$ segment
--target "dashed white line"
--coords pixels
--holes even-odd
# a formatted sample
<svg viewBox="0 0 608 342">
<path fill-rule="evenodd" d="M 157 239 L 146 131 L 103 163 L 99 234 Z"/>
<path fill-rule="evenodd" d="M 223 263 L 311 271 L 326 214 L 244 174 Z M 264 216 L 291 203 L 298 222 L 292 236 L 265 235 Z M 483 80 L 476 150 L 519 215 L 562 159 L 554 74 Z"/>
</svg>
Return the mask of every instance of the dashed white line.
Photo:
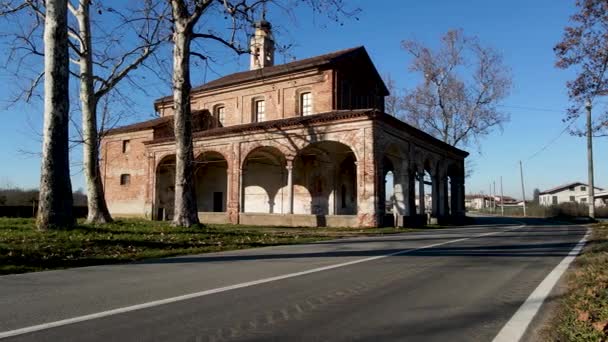
<svg viewBox="0 0 608 342">
<path fill-rule="evenodd" d="M 321 267 L 299 272 L 291 273 L 232 285 L 163 299 L 130 306 L 65 319 L 26 327 L 8 331 L 0 332 L 0 339 L 16 336 L 72 324 L 130 312 L 134 311 L 163 305 L 187 300 L 238 289 L 310 274 L 339 268 L 394 256 L 407 254 L 417 251 L 472 239 L 503 233 L 524 227 L 523 225 L 495 232 L 481 234 L 477 235 L 424 246 L 419 248 L 409 249 L 387 254 Z"/>
</svg>

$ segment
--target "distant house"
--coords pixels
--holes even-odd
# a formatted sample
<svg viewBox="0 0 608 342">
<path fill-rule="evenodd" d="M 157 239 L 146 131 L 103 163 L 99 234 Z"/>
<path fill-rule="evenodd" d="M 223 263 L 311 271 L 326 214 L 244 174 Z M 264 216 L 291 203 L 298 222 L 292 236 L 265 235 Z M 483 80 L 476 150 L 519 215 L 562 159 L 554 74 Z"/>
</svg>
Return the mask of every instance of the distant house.
<svg viewBox="0 0 608 342">
<path fill-rule="evenodd" d="M 478 210 L 491 207 L 492 205 L 492 197 L 487 195 L 479 194 L 472 194 L 470 195 L 466 195 L 465 198 L 465 206 L 467 209 Z"/>
<path fill-rule="evenodd" d="M 486 208 L 500 208 L 502 202 L 504 201 L 504 206 L 507 207 L 519 206 L 523 206 L 523 203 L 521 201 L 516 199 L 509 196 L 493 196 L 481 194 L 473 194 L 465 196 L 465 206 L 467 209 L 478 210 Z"/>
<path fill-rule="evenodd" d="M 539 198 L 539 203 L 544 206 L 557 205 L 563 203 L 588 203 L 588 186 L 586 183 L 578 182 L 574 182 L 566 184 L 541 192 Z M 601 188 L 595 186 L 595 197 L 597 206 L 602 206 L 606 204 L 602 196 L 608 197 L 608 194 L 601 195 L 606 192 Z"/>
</svg>

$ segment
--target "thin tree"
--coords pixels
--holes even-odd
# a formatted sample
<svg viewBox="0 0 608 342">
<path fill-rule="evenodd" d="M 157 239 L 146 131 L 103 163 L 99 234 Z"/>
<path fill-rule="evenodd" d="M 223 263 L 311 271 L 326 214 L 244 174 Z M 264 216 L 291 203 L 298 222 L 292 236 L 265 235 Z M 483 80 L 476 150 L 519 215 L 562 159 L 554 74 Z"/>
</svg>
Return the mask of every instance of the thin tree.
<svg viewBox="0 0 608 342">
<path fill-rule="evenodd" d="M 175 199 L 173 225 L 178 226 L 191 226 L 199 223 L 193 177 L 193 163 L 194 159 L 192 133 L 190 94 L 191 90 L 190 71 L 190 57 L 194 56 L 206 61 L 209 57 L 199 51 L 192 51 L 192 42 L 201 40 L 218 44 L 238 54 L 250 53 L 247 41 L 249 33 L 261 10 L 266 10 L 267 4 L 274 4 L 285 11 L 297 6 L 299 2 L 307 4 L 316 13 L 320 13 L 336 20 L 343 14 L 350 15 L 355 12 L 347 12 L 342 0 L 321 0 L 285 1 L 281 4 L 271 0 L 167 0 L 172 10 L 173 37 L 173 95 L 174 129 L 176 152 Z M 214 16 L 223 18 L 229 22 L 226 29 L 214 30 L 210 28 L 203 29 L 197 26 L 204 14 L 210 19 Z"/>
<path fill-rule="evenodd" d="M 47 0 L 44 24 L 44 121 L 39 206 L 37 218 L 37 229 L 43 230 L 74 225 L 72 191 L 69 168 L 68 128 L 69 124 L 69 65 L 68 42 L 67 0 Z"/>
<path fill-rule="evenodd" d="M 92 0 L 78 0 L 76 5 L 67 0 L 68 9 L 75 19 L 73 27 L 68 26 L 69 41 L 72 53 L 71 61 L 77 66 L 77 70 L 72 71 L 72 75 L 78 78 L 80 87 L 79 96 L 82 121 L 78 142 L 83 143 L 83 162 L 85 179 L 87 186 L 87 200 L 88 212 L 87 223 L 104 223 L 112 220 L 107 207 L 99 167 L 99 146 L 100 138 L 98 128 L 99 119 L 97 114 L 100 100 L 112 91 L 125 79 L 131 81 L 133 87 L 137 87 L 130 77 L 131 73 L 144 63 L 156 50 L 167 37 L 162 29 L 165 21 L 165 0 L 147 0 L 138 2 L 139 7 L 131 9 L 126 7 L 124 14 L 121 10 L 97 3 L 94 13 L 100 15 L 104 13 L 113 13 L 113 17 L 105 16 L 105 24 L 98 25 L 95 44 L 93 38 L 91 9 Z M 31 10 L 26 20 L 36 21 L 45 18 L 44 2 L 33 0 L 9 1 L 2 6 L 0 14 L 14 14 L 23 10 Z M 40 43 L 36 38 L 36 31 L 39 26 L 34 24 L 26 33 L 17 34 L 11 52 L 22 51 L 26 46 L 24 55 L 21 59 L 32 56 L 43 56 L 36 47 Z M 42 72 L 31 81 L 29 87 L 21 94 L 22 99 L 29 101 L 43 74 Z M 123 49 L 117 48 L 118 41 L 130 40 L 130 46 Z M 99 130 L 103 131 L 109 119 L 104 113 Z M 128 36 L 124 31 L 132 32 L 138 39 Z M 102 31 L 101 26 L 111 27 Z M 18 67 L 16 74 L 20 74 Z"/>
<path fill-rule="evenodd" d="M 386 74 L 382 77 L 386 86 L 389 91 L 389 95 L 385 97 L 385 112 L 399 119 L 403 119 L 403 105 L 402 103 L 403 99 L 403 95 L 401 90 L 397 86 L 396 82 L 390 74 Z"/>
<path fill-rule="evenodd" d="M 478 142 L 480 138 L 488 134 L 508 120 L 508 115 L 498 109 L 498 105 L 509 93 L 511 86 L 511 78 L 509 70 L 503 62 L 502 56 L 494 49 L 481 45 L 476 37 L 465 36 L 462 30 L 450 30 L 442 37 L 440 49 L 434 51 L 422 43 L 414 40 L 403 41 L 402 46 L 413 58 L 409 69 L 422 75 L 422 83 L 404 97 L 403 101 L 406 121 L 447 143 L 454 146 L 466 146 L 472 141 Z"/>
<path fill-rule="evenodd" d="M 143 1 L 142 16 L 136 19 L 144 24 L 136 31 L 141 41 L 115 60 L 102 53 L 105 47 L 96 50 L 92 42 L 91 17 L 91 0 L 79 0 L 78 6 L 69 5 L 70 11 L 76 19 L 78 27 L 72 34 L 76 41 L 75 53 L 77 57 L 75 60 L 79 67 L 81 112 L 82 112 L 83 157 L 85 178 L 87 186 L 87 204 L 88 210 L 87 223 L 104 223 L 112 221 L 105 199 L 104 192 L 99 166 L 99 152 L 98 119 L 97 110 L 100 99 L 113 89 L 152 54 L 164 39 L 160 33 L 164 17 L 163 11 L 157 11 L 158 4 L 152 1 Z M 111 68 L 111 72 L 104 77 L 94 72 L 93 67 L 95 63 L 99 66 Z M 120 15 L 127 22 L 134 20 L 132 16 Z M 95 60 L 94 56 L 104 56 L 101 61 Z M 117 11 L 109 7 L 109 11 Z"/>
<path fill-rule="evenodd" d="M 557 58 L 556 67 L 563 69 L 574 69 L 577 73 L 576 79 L 568 82 L 569 97 L 572 104 L 564 121 L 573 121 L 585 114 L 585 101 L 592 101 L 599 96 L 604 96 L 608 94 L 608 3 L 604 0 L 576 0 L 577 11 L 570 19 L 572 25 L 565 28 L 562 40 L 553 48 Z M 596 136 L 608 136 L 608 110 L 604 109 L 593 119 L 591 130 Z M 575 128 L 570 131 L 575 135 L 584 136 L 588 128 Z"/>
</svg>

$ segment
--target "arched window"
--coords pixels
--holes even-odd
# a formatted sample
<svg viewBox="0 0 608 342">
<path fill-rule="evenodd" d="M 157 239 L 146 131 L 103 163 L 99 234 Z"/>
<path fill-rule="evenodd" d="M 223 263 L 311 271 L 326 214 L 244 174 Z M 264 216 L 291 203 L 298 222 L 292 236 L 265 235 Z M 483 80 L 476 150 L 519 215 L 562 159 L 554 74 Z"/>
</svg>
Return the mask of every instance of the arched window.
<svg viewBox="0 0 608 342">
<path fill-rule="evenodd" d="M 312 115 L 312 93 L 310 92 L 304 92 L 300 94 L 300 112 L 302 116 Z"/>
<path fill-rule="evenodd" d="M 225 122 L 225 107 L 223 104 L 219 104 L 214 107 L 214 113 L 213 113 L 215 117 L 222 126 L 224 126 Z"/>
</svg>

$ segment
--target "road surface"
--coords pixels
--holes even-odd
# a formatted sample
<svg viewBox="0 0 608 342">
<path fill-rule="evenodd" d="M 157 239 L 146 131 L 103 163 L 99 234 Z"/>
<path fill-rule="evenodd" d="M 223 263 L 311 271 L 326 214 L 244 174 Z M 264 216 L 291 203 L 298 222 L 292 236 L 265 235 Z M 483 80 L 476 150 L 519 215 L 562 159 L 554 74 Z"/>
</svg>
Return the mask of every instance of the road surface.
<svg viewBox="0 0 608 342">
<path fill-rule="evenodd" d="M 303 245 L 274 247 L 165 259 L 126 265 L 101 266 L 0 277 L 0 336 L 12 335 L 1 341 L 354 341 L 491 341 L 541 282 L 568 254 L 586 234 L 586 227 L 554 224 L 535 219 L 522 223 L 495 218 L 480 220 L 481 225 L 376 237 L 354 238 Z"/>
</svg>

